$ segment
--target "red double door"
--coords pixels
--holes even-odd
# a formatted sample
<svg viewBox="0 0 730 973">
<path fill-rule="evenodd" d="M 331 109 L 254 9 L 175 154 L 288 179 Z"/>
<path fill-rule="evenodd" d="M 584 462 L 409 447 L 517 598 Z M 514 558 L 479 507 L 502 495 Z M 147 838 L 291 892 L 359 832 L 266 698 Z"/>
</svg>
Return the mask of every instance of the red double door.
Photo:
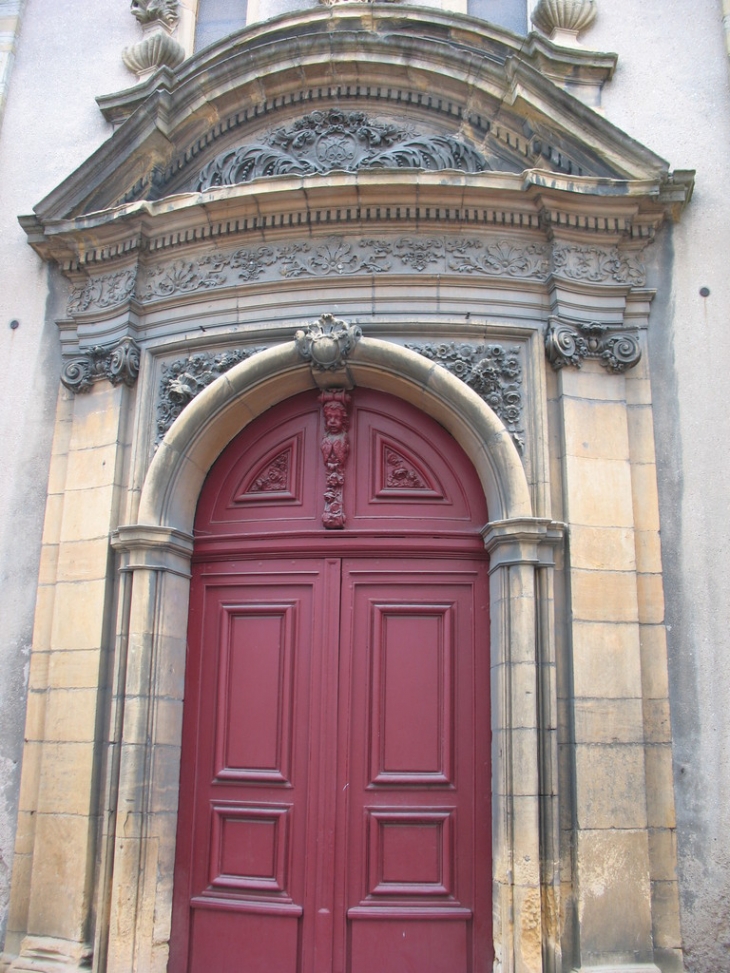
<svg viewBox="0 0 730 973">
<path fill-rule="evenodd" d="M 321 518 L 326 473 L 319 448 L 324 429 L 316 394 L 296 396 L 250 426 L 230 445 L 209 475 L 199 507 L 190 621 L 170 972 L 177 973 L 484 973 L 491 968 L 491 906 L 487 579 L 478 530 L 487 516 L 476 475 L 461 450 L 442 428 L 402 402 L 381 394 L 356 390 L 350 404 L 349 453 L 342 490 L 347 520 L 343 530 L 324 530 Z"/>
</svg>

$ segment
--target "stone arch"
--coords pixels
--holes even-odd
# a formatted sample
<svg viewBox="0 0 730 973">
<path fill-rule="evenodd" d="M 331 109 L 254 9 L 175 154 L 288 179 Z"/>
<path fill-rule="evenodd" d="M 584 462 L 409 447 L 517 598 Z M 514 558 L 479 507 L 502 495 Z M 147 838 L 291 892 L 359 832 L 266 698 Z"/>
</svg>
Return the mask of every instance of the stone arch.
<svg viewBox="0 0 730 973">
<path fill-rule="evenodd" d="M 215 381 L 192 401 L 168 432 L 150 466 L 140 500 L 139 523 L 191 532 L 197 499 L 210 467 L 231 438 L 251 421 L 280 400 L 317 385 L 292 342 L 270 349 L 246 360 Z M 493 411 L 468 386 L 431 361 L 397 344 L 367 337 L 359 341 L 347 362 L 354 383 L 400 396 L 440 422 L 457 440 L 473 463 L 481 481 L 492 521 L 510 520 L 532 516 L 529 487 L 520 458 L 508 432 Z"/>
</svg>

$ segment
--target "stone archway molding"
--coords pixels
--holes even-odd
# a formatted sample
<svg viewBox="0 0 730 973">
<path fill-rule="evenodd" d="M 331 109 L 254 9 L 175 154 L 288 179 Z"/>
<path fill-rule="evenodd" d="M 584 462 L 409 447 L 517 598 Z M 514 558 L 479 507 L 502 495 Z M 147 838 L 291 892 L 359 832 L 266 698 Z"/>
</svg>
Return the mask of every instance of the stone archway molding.
<svg viewBox="0 0 730 973">
<path fill-rule="evenodd" d="M 251 357 L 224 374 L 197 396 L 171 426 L 151 464 L 142 489 L 137 523 L 118 528 L 111 540 L 120 560 L 115 687 L 111 724 L 113 757 L 107 781 L 105 817 L 111 825 L 103 840 L 95 956 L 96 968 L 107 973 L 167 973 L 176 830 L 192 528 L 198 497 L 209 468 L 228 443 L 248 422 L 282 400 L 307 389 L 321 387 L 322 376 L 308 365 L 293 340 Z M 361 337 L 349 352 L 345 364 L 347 382 L 397 395 L 436 419 L 453 435 L 473 462 L 483 486 L 492 520 L 482 530 L 490 560 L 492 743 L 493 892 L 495 968 L 503 973 L 539 973 L 544 952 L 556 949 L 560 933 L 550 925 L 559 893 L 559 875 L 541 871 L 541 862 L 554 860 L 555 848 L 547 848 L 541 835 L 555 833 L 555 803 L 541 797 L 545 766 L 555 772 L 555 737 L 541 727 L 540 714 L 555 712 L 552 576 L 555 550 L 562 538 L 562 526 L 533 516 L 529 485 L 513 440 L 499 419 L 471 389 L 435 363 L 395 343 Z M 544 910 L 546 885 L 550 910 Z"/>
</svg>

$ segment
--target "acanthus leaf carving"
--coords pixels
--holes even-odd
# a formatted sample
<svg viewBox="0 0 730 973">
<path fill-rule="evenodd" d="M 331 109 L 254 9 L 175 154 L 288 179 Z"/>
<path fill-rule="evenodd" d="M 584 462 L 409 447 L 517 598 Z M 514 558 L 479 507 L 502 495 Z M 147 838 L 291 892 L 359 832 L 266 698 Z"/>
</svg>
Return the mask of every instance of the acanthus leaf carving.
<svg viewBox="0 0 730 973">
<path fill-rule="evenodd" d="M 139 374 L 140 362 L 140 349 L 132 337 L 126 337 L 112 345 L 95 345 L 68 359 L 64 364 L 61 375 L 62 384 L 74 393 L 87 393 L 95 382 L 106 380 L 115 386 L 123 384 L 131 388 L 135 383 Z"/>
<path fill-rule="evenodd" d="M 296 332 L 295 341 L 297 349 L 304 360 L 311 362 L 312 368 L 318 371 L 337 371 L 343 368 L 346 359 L 362 335 L 360 327 L 335 318 L 330 312 L 322 315 L 318 321 Z"/>
<path fill-rule="evenodd" d="M 218 186 L 237 185 L 262 177 L 286 174 L 309 175 L 337 170 L 352 171 L 376 168 L 418 168 L 432 170 L 454 169 L 467 172 L 481 172 L 490 168 L 486 159 L 476 148 L 453 136 L 418 134 L 392 124 L 371 121 L 364 112 L 330 109 L 305 115 L 291 126 L 277 129 L 269 133 L 262 141 L 225 150 L 201 170 L 197 184 L 198 191 L 206 191 Z"/>
<path fill-rule="evenodd" d="M 86 311 L 92 308 L 104 309 L 122 304 L 134 296 L 137 276 L 137 267 L 89 279 L 81 286 L 74 288 L 67 305 L 67 313 L 72 314 Z"/>
<path fill-rule="evenodd" d="M 489 276 L 501 276 L 524 279 L 546 280 L 549 268 L 548 247 L 543 244 L 516 245 L 503 240 L 485 244 L 483 250 L 479 241 L 467 241 L 448 242 L 447 248 L 451 256 L 448 262 L 449 269 L 464 274 L 481 274 Z"/>
<path fill-rule="evenodd" d="M 585 323 L 570 323 L 553 316 L 549 318 L 545 334 L 546 354 L 554 370 L 559 370 L 568 365 L 580 368 L 586 359 L 596 360 L 609 372 L 620 373 L 636 365 L 642 356 L 637 330 L 603 324 L 597 322 Z"/>
<path fill-rule="evenodd" d="M 322 514 L 322 523 L 326 529 L 344 529 L 346 522 L 346 515 L 344 509 L 345 468 L 350 448 L 348 435 L 349 419 L 348 409 L 351 397 L 342 389 L 324 390 L 319 397 L 322 407 L 324 434 L 320 446 L 326 473 L 324 500 L 324 510 Z"/>
<path fill-rule="evenodd" d="M 346 276 L 358 273 L 382 273 L 390 270 L 392 265 L 388 257 L 391 252 L 391 246 L 384 241 L 371 240 L 361 241 L 361 249 L 365 249 L 365 254 L 358 253 L 352 244 L 341 239 L 332 239 L 316 247 L 308 243 L 295 243 L 280 248 L 279 257 L 282 267 L 282 277 L 289 278 L 312 276 Z"/>
<path fill-rule="evenodd" d="M 435 343 L 409 343 L 406 347 L 423 355 L 443 367 L 470 387 L 488 404 L 505 425 L 519 451 L 523 452 L 525 444 L 522 411 L 523 406 L 521 349 L 519 345 L 508 347 L 500 343 L 474 344 L 443 341 Z"/>
<path fill-rule="evenodd" d="M 162 365 L 159 400 L 157 410 L 157 443 L 161 440 L 185 407 L 202 391 L 216 379 L 236 365 L 262 350 L 258 347 L 246 347 L 217 353 L 209 352 L 201 352 Z"/>
<path fill-rule="evenodd" d="M 639 287 L 644 286 L 646 279 L 646 267 L 637 254 L 613 248 L 590 247 L 555 243 L 552 250 L 553 273 L 571 280 L 593 283 L 616 283 Z"/>
</svg>

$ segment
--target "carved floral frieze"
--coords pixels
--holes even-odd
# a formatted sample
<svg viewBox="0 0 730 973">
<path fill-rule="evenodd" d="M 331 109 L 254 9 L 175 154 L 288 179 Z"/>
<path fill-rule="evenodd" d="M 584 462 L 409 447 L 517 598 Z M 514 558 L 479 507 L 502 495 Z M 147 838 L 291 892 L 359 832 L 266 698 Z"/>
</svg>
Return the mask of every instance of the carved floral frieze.
<svg viewBox="0 0 730 973">
<path fill-rule="evenodd" d="M 134 385 L 138 377 L 140 364 L 140 349 L 132 338 L 127 337 L 112 345 L 96 345 L 65 361 L 61 375 L 62 384 L 71 391 L 77 393 L 88 392 L 95 382 L 106 380 L 115 386 L 124 384 L 130 387 Z"/>
<path fill-rule="evenodd" d="M 520 452 L 524 451 L 525 441 L 522 415 L 523 397 L 521 388 L 523 377 L 520 345 L 508 346 L 499 343 L 475 344 L 442 341 L 431 343 L 410 343 L 405 346 L 432 360 L 468 385 L 489 405 L 505 425 Z"/>
<path fill-rule="evenodd" d="M 248 347 L 227 350 L 222 352 L 200 352 L 162 365 L 161 379 L 157 409 L 157 442 L 161 440 L 185 407 L 202 391 L 216 379 L 236 365 L 263 349 L 257 347 Z"/>
<path fill-rule="evenodd" d="M 646 269 L 637 254 L 595 246 L 515 242 L 499 237 L 415 237 L 350 239 L 336 235 L 317 241 L 306 240 L 281 245 L 241 247 L 231 251 L 218 251 L 190 259 L 181 258 L 137 271 L 133 268 L 93 278 L 73 290 L 67 309 L 69 314 L 109 309 L 134 298 L 143 304 L 181 295 L 265 281 L 389 274 L 451 274 L 463 276 L 546 282 L 550 276 L 595 285 L 618 284 L 641 288 L 646 282 Z"/>
<path fill-rule="evenodd" d="M 607 370 L 614 373 L 620 373 L 637 364 L 641 357 L 641 350 L 636 329 L 612 326 L 595 322 L 589 323 L 570 323 L 562 321 L 556 317 L 550 317 L 545 335 L 546 354 L 553 368 L 557 371 L 568 365 L 580 368 L 586 359 L 596 360 Z"/>
<path fill-rule="evenodd" d="M 296 121 L 292 126 L 275 129 L 259 142 L 226 149 L 201 170 L 197 185 L 198 191 L 206 191 L 216 187 L 242 184 L 257 178 L 285 174 L 308 175 L 336 170 L 355 171 L 360 169 L 397 168 L 437 170 L 454 169 L 466 172 L 480 172 L 490 168 L 486 158 L 472 146 L 458 138 L 448 135 L 422 134 L 388 123 L 373 121 L 363 112 L 331 109 L 313 112 Z"/>
</svg>

